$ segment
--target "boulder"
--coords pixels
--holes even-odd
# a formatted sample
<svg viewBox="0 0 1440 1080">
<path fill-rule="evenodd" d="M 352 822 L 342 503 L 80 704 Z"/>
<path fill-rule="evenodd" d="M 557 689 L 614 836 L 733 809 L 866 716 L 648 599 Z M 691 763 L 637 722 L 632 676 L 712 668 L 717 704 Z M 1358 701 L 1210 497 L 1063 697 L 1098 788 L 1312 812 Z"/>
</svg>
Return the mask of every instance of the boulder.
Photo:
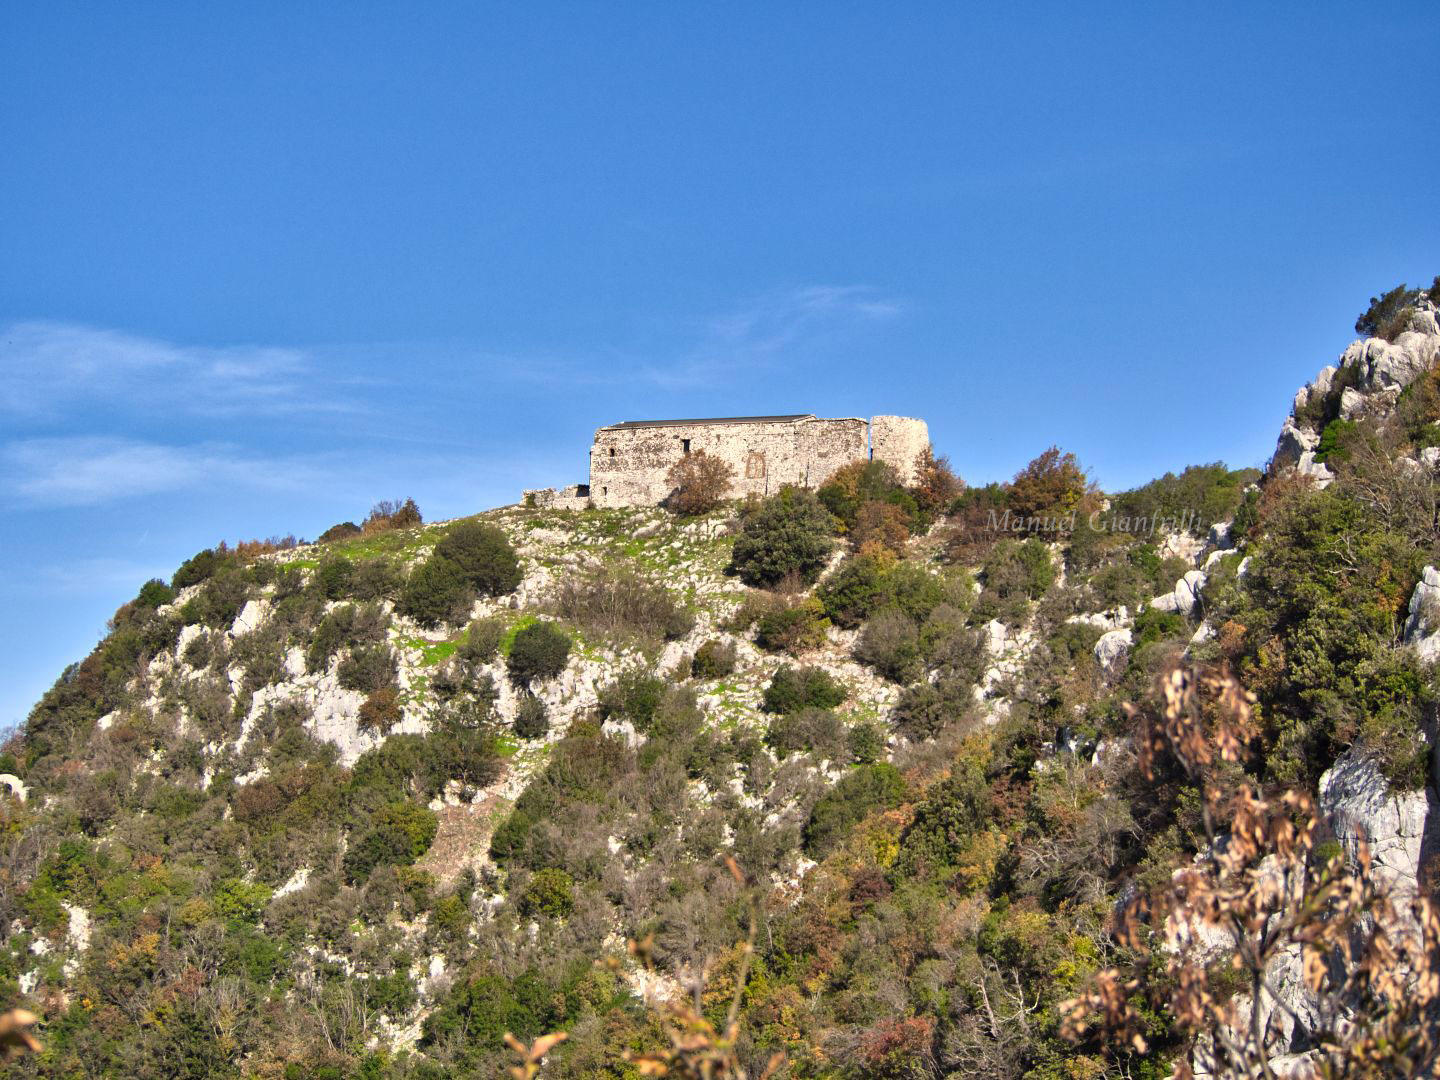
<svg viewBox="0 0 1440 1080">
<path fill-rule="evenodd" d="M 1335 475 L 1325 464 L 1315 461 L 1315 453 L 1308 451 L 1301 454 L 1300 458 L 1296 465 L 1296 470 L 1299 474 L 1309 477 L 1316 488 L 1323 489 L 1333 482 Z"/>
<path fill-rule="evenodd" d="M 28 788 L 18 776 L 8 773 L 0 774 L 0 788 L 8 789 L 13 796 L 20 802 L 25 802 L 28 795 Z"/>
<path fill-rule="evenodd" d="M 1319 444 L 1319 434 L 1309 427 L 1300 427 L 1292 417 L 1287 418 L 1277 443 L 1274 460 L 1277 465 L 1294 465 L 1299 463 L 1302 454 L 1314 451 Z"/>
<path fill-rule="evenodd" d="M 1109 674 L 1117 673 L 1123 666 L 1132 644 L 1133 638 L 1131 630 L 1127 628 L 1111 630 L 1105 633 L 1096 641 L 1093 652 L 1097 662 L 1104 671 Z"/>
<path fill-rule="evenodd" d="M 1198 605 L 1199 595 L 1208 577 L 1203 570 L 1192 570 L 1187 572 L 1176 584 L 1172 591 L 1155 598 L 1150 602 L 1150 608 L 1167 612 L 1175 612 L 1188 615 Z"/>
<path fill-rule="evenodd" d="M 1342 419 L 1350 420 L 1364 413 L 1366 409 L 1367 397 L 1355 388 L 1347 386 L 1341 394 L 1339 414 Z"/>
</svg>

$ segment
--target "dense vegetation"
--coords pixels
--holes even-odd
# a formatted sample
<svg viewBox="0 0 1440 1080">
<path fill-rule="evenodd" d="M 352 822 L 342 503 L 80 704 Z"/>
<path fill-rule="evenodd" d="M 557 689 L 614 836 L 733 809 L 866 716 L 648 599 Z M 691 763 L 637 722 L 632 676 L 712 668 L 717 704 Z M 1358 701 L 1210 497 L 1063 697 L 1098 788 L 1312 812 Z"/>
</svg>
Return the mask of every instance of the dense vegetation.
<svg viewBox="0 0 1440 1080">
<path fill-rule="evenodd" d="M 722 1031 L 733 1006 L 737 1033 L 725 1052 L 754 1076 L 779 1052 L 789 1078 L 1165 1077 L 1189 1044 L 1173 1015 L 1138 1012 L 1146 1050 L 1067 1036 L 1062 1002 L 1084 994 L 1102 967 L 1135 957 L 1110 931 L 1117 900 L 1162 890 L 1211 843 L 1206 789 L 1178 765 L 1137 768 L 1137 703 L 1182 653 L 1231 668 L 1256 700 L 1254 729 L 1206 785 L 1307 791 L 1341 754 L 1365 754 L 1403 791 L 1426 784 L 1435 677 L 1403 643 L 1407 606 L 1424 567 L 1440 560 L 1440 507 L 1433 478 L 1407 463 L 1440 418 L 1440 395 L 1426 377 L 1388 412 L 1335 430 L 1325 451 L 1336 482 L 1322 489 L 1291 473 L 1198 465 L 1106 499 L 1073 455 L 1049 447 L 1007 483 L 963 491 L 943 460 L 930 459 L 911 485 L 879 462 L 854 462 L 815 493 L 790 489 L 743 505 L 716 505 L 697 461 L 669 518 L 659 512 L 510 510 L 427 528 L 411 503 L 386 504 L 360 526 L 336 525 L 320 545 L 203 551 L 120 609 L 96 651 L 62 675 L 0 758 L 30 789 L 25 803 L 0 795 L 0 1008 L 23 1003 L 43 1015 L 44 1052 L 14 1066 L 16 1076 L 491 1078 L 513 1060 L 506 1033 L 528 1043 L 561 1029 L 541 1075 L 631 1080 L 645 1057 L 677 1053 L 646 986 L 683 991 L 702 970 L 691 1029 Z M 1194 609 L 1148 607 L 1196 565 L 1199 538 L 1224 521 L 1241 548 L 1216 554 Z M 1130 630 L 1129 649 L 1102 665 L 1096 642 L 1116 625 Z M 265 616 L 248 633 L 233 624 L 253 601 Z"/>
</svg>

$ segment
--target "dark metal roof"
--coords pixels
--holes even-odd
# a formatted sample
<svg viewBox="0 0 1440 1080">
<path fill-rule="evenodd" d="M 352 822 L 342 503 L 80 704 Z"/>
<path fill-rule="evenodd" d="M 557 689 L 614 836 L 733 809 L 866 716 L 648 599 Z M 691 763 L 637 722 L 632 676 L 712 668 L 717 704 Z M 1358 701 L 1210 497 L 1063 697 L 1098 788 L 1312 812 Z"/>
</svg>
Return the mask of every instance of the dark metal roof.
<svg viewBox="0 0 1440 1080">
<path fill-rule="evenodd" d="M 688 426 L 734 424 L 750 424 L 792 422 L 817 418 L 812 414 L 790 414 L 786 415 L 682 419 L 630 421 L 609 425 L 603 430 L 677 426 Z"/>
</svg>

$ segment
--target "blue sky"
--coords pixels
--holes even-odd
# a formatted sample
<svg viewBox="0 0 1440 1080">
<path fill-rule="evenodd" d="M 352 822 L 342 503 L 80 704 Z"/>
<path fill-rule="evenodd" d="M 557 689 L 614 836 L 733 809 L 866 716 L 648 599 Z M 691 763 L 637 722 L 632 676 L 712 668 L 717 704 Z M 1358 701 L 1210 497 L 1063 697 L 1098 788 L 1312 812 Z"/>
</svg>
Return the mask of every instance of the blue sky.
<svg viewBox="0 0 1440 1080">
<path fill-rule="evenodd" d="M 686 4 L 81 4 L 11 0 L 0 13 L 0 727 L 17 721 L 68 661 L 81 658 L 141 582 L 218 540 L 319 532 L 384 498 L 413 495 L 430 518 L 452 517 L 513 500 L 521 487 L 581 480 L 592 429 L 616 420 L 657 416 L 797 412 L 918 414 L 967 480 L 1004 479 L 1052 441 L 1075 452 L 1111 490 L 1196 461 L 1263 462 L 1295 389 L 1341 350 L 1371 293 L 1440 273 L 1438 7 L 1428 4 Z"/>
</svg>

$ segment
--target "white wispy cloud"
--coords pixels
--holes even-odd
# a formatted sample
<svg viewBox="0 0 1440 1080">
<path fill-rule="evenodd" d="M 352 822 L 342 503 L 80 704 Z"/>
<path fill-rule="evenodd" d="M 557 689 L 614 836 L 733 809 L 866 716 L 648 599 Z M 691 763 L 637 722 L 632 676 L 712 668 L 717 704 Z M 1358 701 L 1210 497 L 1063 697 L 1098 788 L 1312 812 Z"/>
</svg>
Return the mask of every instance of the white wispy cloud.
<svg viewBox="0 0 1440 1080">
<path fill-rule="evenodd" d="M 876 324 L 892 320 L 903 312 L 903 303 L 868 286 L 809 285 L 767 292 L 751 298 L 729 313 L 709 320 L 697 343 L 669 362 L 644 364 L 639 373 L 654 385 L 664 388 L 703 387 L 729 376 L 776 361 L 790 354 L 861 332 Z"/>
<path fill-rule="evenodd" d="M 904 302 L 869 286 L 810 285 L 769 291 L 747 299 L 723 314 L 695 321 L 672 343 L 641 355 L 634 350 L 607 349 L 582 357 L 546 353 L 520 357 L 485 354 L 482 361 L 499 376 L 534 383 L 574 386 L 646 386 L 665 390 L 698 389 L 719 384 L 734 376 L 873 328 L 903 314 Z"/>
<path fill-rule="evenodd" d="M 330 475 L 324 468 L 302 461 L 252 455 L 233 447 L 220 444 L 179 445 L 104 436 L 71 436 L 17 440 L 0 448 L 0 491 L 14 501 L 33 506 L 86 506 L 134 497 L 202 488 L 292 490 L 325 483 Z"/>
<path fill-rule="evenodd" d="M 314 384 L 317 358 L 304 349 L 266 346 L 191 346 L 118 331 L 64 322 L 24 321 L 0 327 L 0 411 L 31 416 L 55 415 L 91 400 L 113 409 L 213 415 L 290 413 L 353 408 L 351 404 L 337 399 L 331 386 L 322 394 Z"/>
</svg>

